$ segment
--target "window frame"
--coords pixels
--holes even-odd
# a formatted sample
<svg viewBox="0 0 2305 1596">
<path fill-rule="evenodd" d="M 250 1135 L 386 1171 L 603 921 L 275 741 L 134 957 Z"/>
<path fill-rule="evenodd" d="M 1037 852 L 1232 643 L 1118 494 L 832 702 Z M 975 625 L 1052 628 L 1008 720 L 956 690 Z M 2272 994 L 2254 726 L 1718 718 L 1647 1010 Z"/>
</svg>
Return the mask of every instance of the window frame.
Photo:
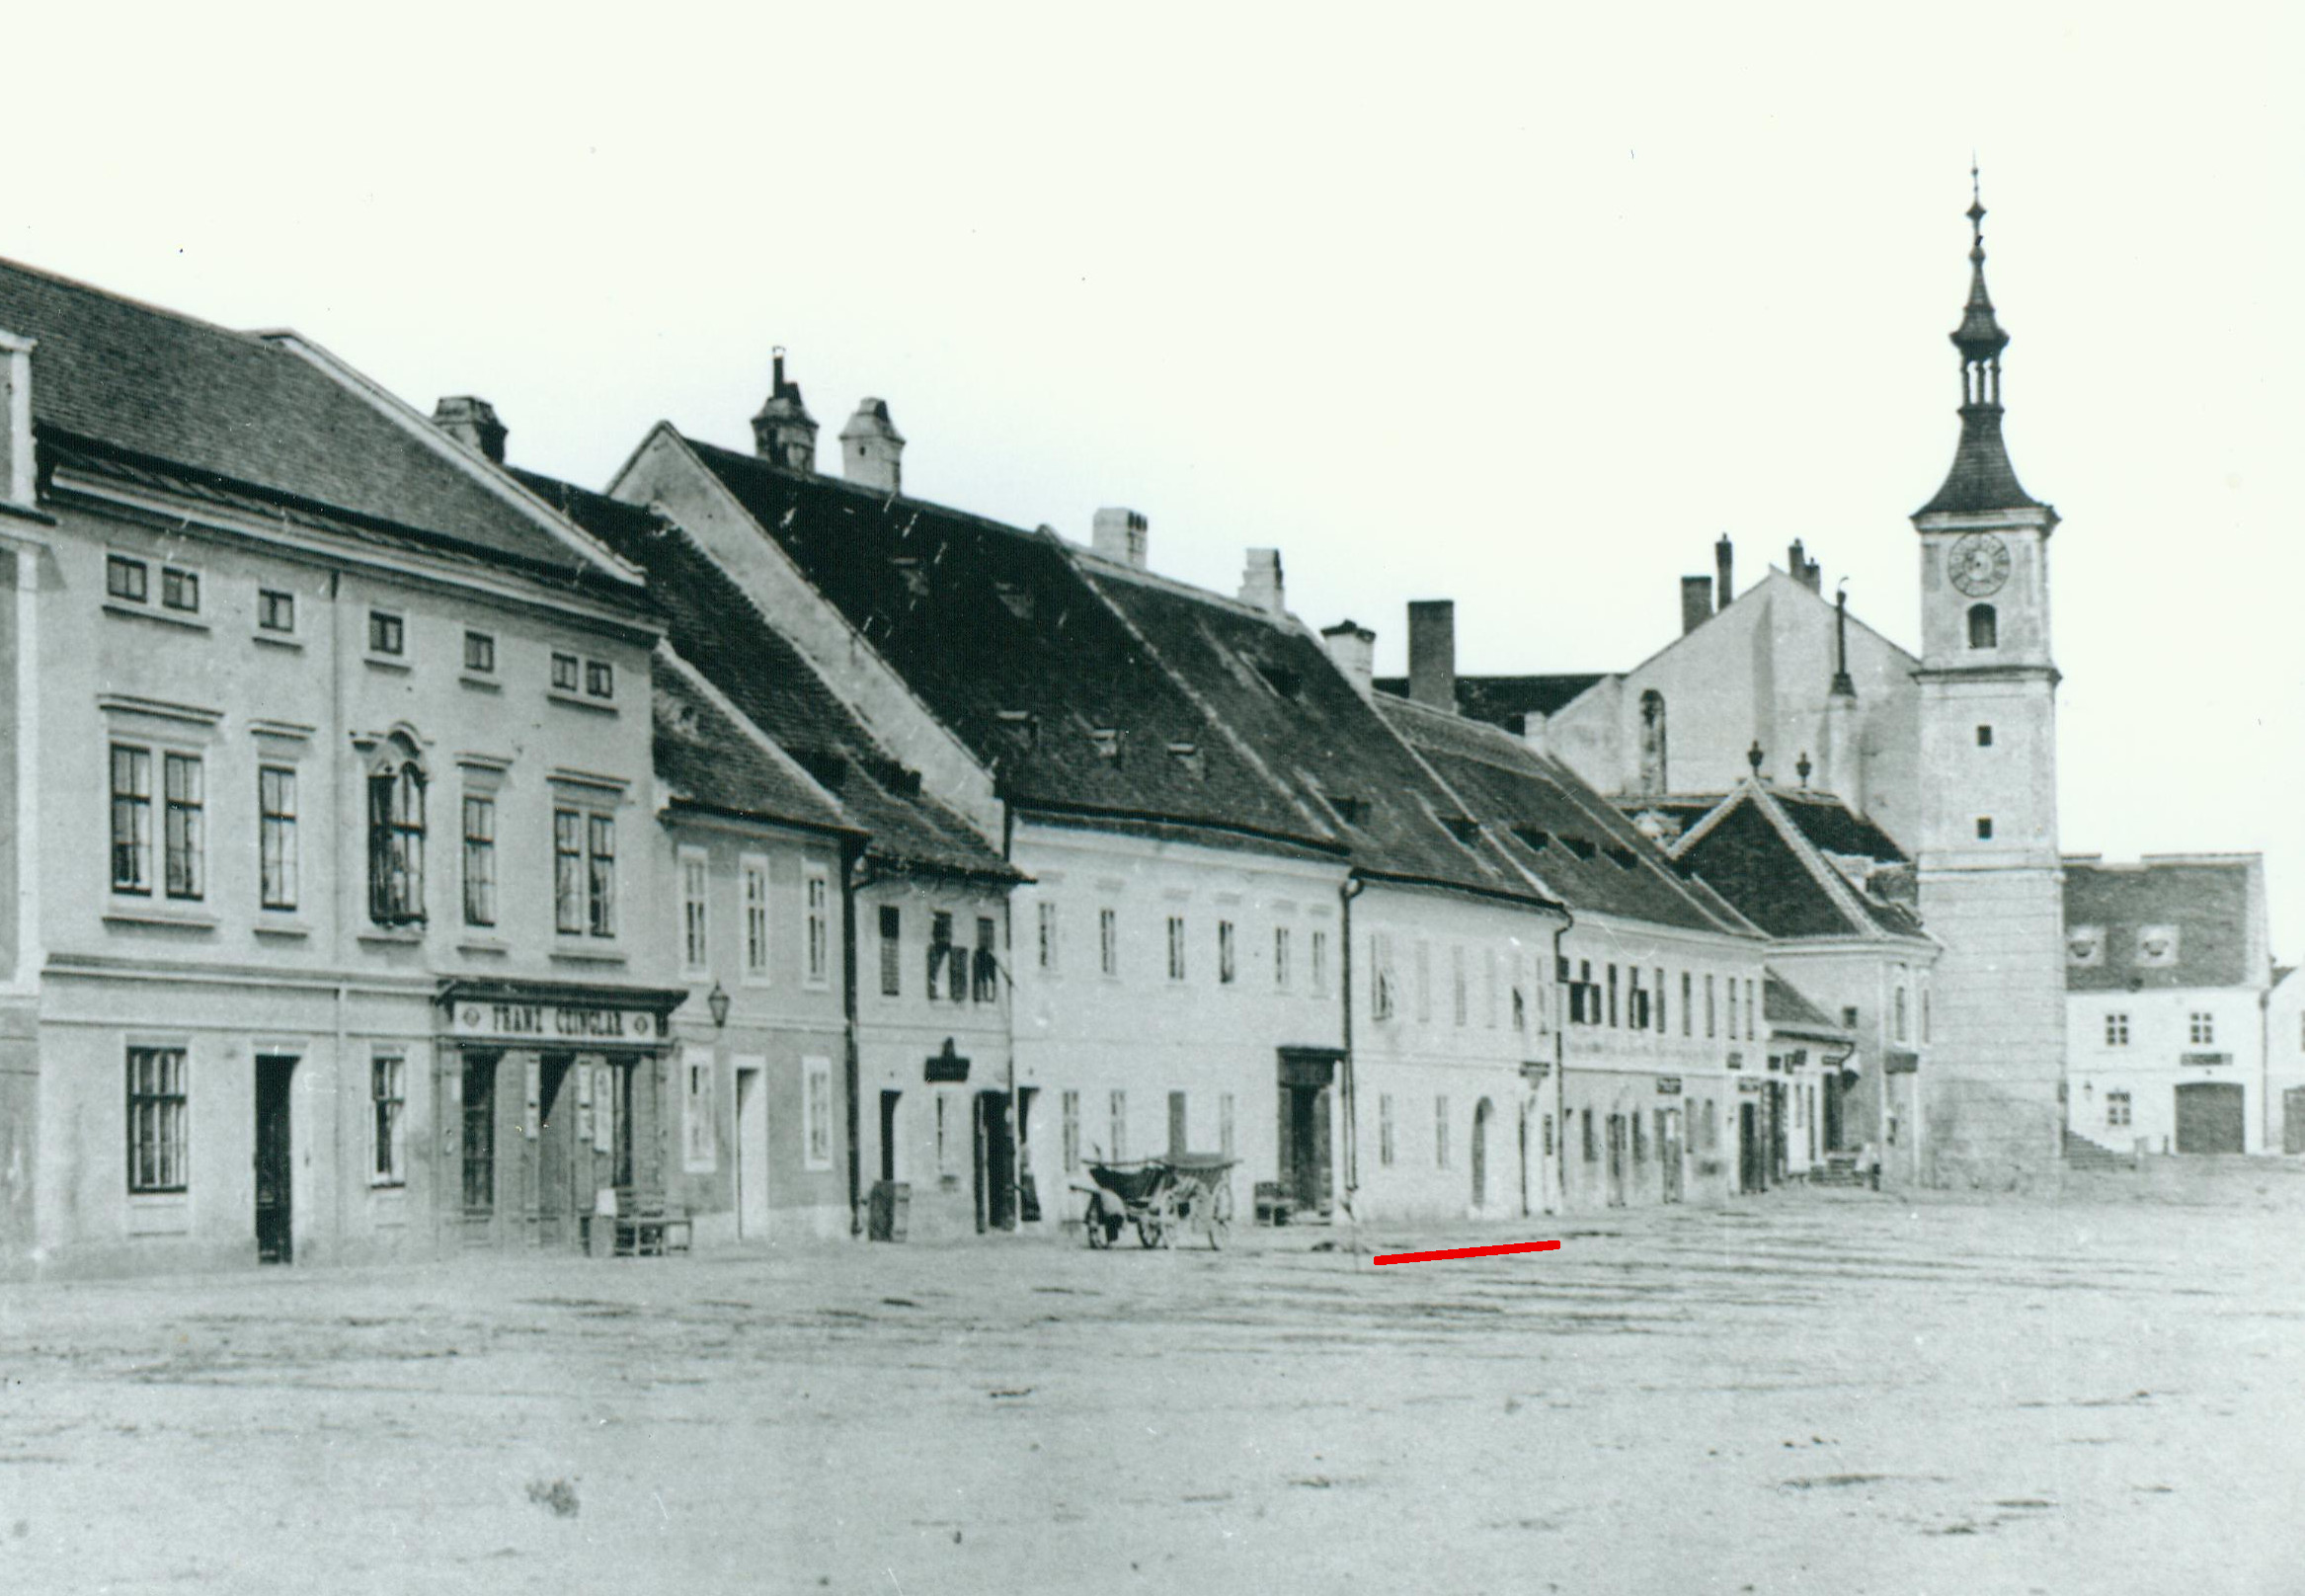
<svg viewBox="0 0 2305 1596">
<path fill-rule="evenodd" d="M 366 654 L 372 658 L 403 662 L 407 660 L 406 614 L 402 611 L 370 606 L 367 613 L 366 640 Z"/>
<path fill-rule="evenodd" d="M 407 1184 L 406 1126 L 407 1053 L 401 1047 L 372 1047 L 369 1057 L 370 1146 L 368 1183 L 371 1188 L 402 1188 Z"/>
<path fill-rule="evenodd" d="M 582 678 L 582 661 L 578 655 L 553 649 L 550 653 L 548 671 L 548 687 L 551 692 L 574 695 L 580 692 Z"/>
<path fill-rule="evenodd" d="M 498 923 L 496 855 L 497 851 L 496 793 L 467 790 L 460 795 L 460 903 L 463 924 L 474 929 L 493 929 Z M 476 816 L 482 823 L 476 830 Z"/>
<path fill-rule="evenodd" d="M 150 561 L 140 557 L 108 550 L 106 555 L 105 601 L 148 606 L 151 602 Z M 131 575 L 133 591 L 128 591 Z"/>
<path fill-rule="evenodd" d="M 205 838 L 204 762 L 202 755 L 165 748 L 161 752 L 162 782 L 162 873 L 164 895 L 169 902 L 196 903 L 205 901 Z M 186 775 L 180 792 L 177 777 Z"/>
<path fill-rule="evenodd" d="M 1220 918 L 1218 922 L 1218 978 L 1220 986 L 1232 986 L 1237 983 L 1238 972 L 1236 923 L 1230 919 Z"/>
<path fill-rule="evenodd" d="M 813 1172 L 833 1169 L 834 1123 L 836 1117 L 834 1095 L 832 1059 L 822 1056 L 807 1056 L 802 1059 L 802 1138 L 805 1167 Z"/>
<path fill-rule="evenodd" d="M 822 862 L 810 860 L 803 863 L 803 985 L 810 990 L 824 990 L 830 986 L 832 961 L 830 872 Z"/>
<path fill-rule="evenodd" d="M 268 912 L 293 912 L 299 907 L 300 867 L 296 782 L 296 766 L 270 761 L 258 763 L 259 869 L 259 909 Z"/>
<path fill-rule="evenodd" d="M 130 1042 L 125 1049 L 124 1061 L 126 1190 L 132 1196 L 169 1196 L 190 1194 L 190 1046 L 185 1043 Z M 140 1074 L 139 1061 L 150 1068 Z"/>
<path fill-rule="evenodd" d="M 772 875 L 768 856 L 760 852 L 744 852 L 739 859 L 742 976 L 744 985 L 766 986 L 772 982 Z"/>
<path fill-rule="evenodd" d="M 714 1173 L 718 1168 L 717 1112 L 718 1057 L 711 1046 L 689 1045 L 680 1049 L 681 1161 L 684 1174 Z"/>
<path fill-rule="evenodd" d="M 462 670 L 469 674 L 493 677 L 497 672 L 496 637 L 494 633 L 467 627 L 464 632 Z"/>
<path fill-rule="evenodd" d="M 2127 1048 L 2130 1044 L 2130 1015 L 2125 1011 L 2106 1011 L 2104 1016 L 2104 1046 L 2109 1049 Z"/>
<path fill-rule="evenodd" d="M 297 633 L 295 592 L 287 589 L 272 589 L 260 587 L 257 592 L 256 624 L 259 633 L 276 637 L 293 637 Z M 276 625 L 276 614 L 285 623 Z"/>
<path fill-rule="evenodd" d="M 116 894 L 149 899 L 155 896 L 153 818 L 153 748 L 114 740 L 109 743 L 108 773 L 111 822 L 111 891 Z M 123 787 L 123 769 L 127 772 L 128 783 Z"/>
<path fill-rule="evenodd" d="M 1166 916 L 1167 959 L 1167 979 L 1170 984 L 1183 984 L 1188 978 L 1186 935 L 1186 918 L 1180 915 Z"/>
<path fill-rule="evenodd" d="M 583 696 L 603 702 L 613 701 L 615 697 L 615 669 L 612 662 L 594 658 L 586 658 L 583 668 Z"/>
<path fill-rule="evenodd" d="M 903 920 L 901 907 L 896 905 L 880 905 L 876 916 L 880 963 L 880 994 L 886 998 L 902 998 Z"/>
<path fill-rule="evenodd" d="M 371 923 L 384 928 L 421 927 L 427 923 L 425 866 L 427 831 L 426 800 L 429 777 L 411 753 L 396 752 L 380 765 L 370 767 L 367 774 L 368 918 Z"/>
<path fill-rule="evenodd" d="M 181 615 L 199 615 L 201 607 L 201 574 L 197 569 L 169 564 L 162 564 L 159 608 Z"/>
<path fill-rule="evenodd" d="M 678 893 L 680 974 L 693 981 L 711 975 L 710 917 L 710 854 L 704 846 L 683 843 L 676 848 L 676 878 Z"/>
<path fill-rule="evenodd" d="M 1100 974 L 1107 979 L 1119 979 L 1119 937 L 1117 909 L 1105 907 L 1099 909 L 1099 944 Z"/>
</svg>

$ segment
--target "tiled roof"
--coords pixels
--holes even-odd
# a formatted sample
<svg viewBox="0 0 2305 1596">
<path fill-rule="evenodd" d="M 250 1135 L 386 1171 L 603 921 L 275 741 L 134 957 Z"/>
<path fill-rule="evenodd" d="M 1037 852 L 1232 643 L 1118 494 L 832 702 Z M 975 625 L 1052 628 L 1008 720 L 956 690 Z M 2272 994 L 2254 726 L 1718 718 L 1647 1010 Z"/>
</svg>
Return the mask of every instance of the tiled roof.
<svg viewBox="0 0 2305 1596">
<path fill-rule="evenodd" d="M 829 831 L 855 831 L 836 805 L 804 776 L 785 766 L 740 726 L 676 664 L 660 658 L 652 682 L 655 774 L 670 798 L 725 814 L 750 817 Z"/>
<path fill-rule="evenodd" d="M 1842 1039 L 1850 1038 L 1850 1034 L 1775 970 L 1765 968 L 1764 1000 L 1764 1017 L 1773 1029 Z"/>
<path fill-rule="evenodd" d="M 2150 859 L 2140 864 L 2112 864 L 2069 858 L 2064 861 L 2064 916 L 2068 943 L 2067 982 L 2069 991 L 2160 990 L 2265 984 L 2270 972 L 2250 969 L 2253 918 L 2259 911 L 2250 881 L 2259 857 L 2243 855 L 2226 858 Z M 2177 946 L 2157 957 L 2145 943 L 2174 928 Z M 2091 930 L 2097 934 L 2094 957 L 2086 963 L 2074 956 L 2078 945 Z"/>
<path fill-rule="evenodd" d="M 826 599 L 868 641 L 945 727 L 991 769 L 1010 802 L 1180 822 L 1200 821 L 1317 842 L 1335 839 L 1324 817 L 1292 800 L 1228 739 L 1211 714 L 1164 669 L 1053 533 L 1029 533 L 926 503 L 860 490 L 840 481 L 793 472 L 749 455 L 689 440 L 689 446 Z"/>
<path fill-rule="evenodd" d="M 1866 857 L 1884 864 L 1911 862 L 1895 841 L 1871 820 L 1853 813 L 1842 800 L 1829 794 L 1774 789 L 1772 793 L 1785 814 L 1812 844 L 1826 853 Z"/>
<path fill-rule="evenodd" d="M 1826 802 L 1810 797 L 1788 801 L 1785 795 L 1749 782 L 1742 785 L 1674 844 L 1673 857 L 1684 873 L 1707 882 L 1757 925 L 1780 938 L 1921 936 L 1921 924 L 1910 910 L 1841 873 L 1809 837 L 1804 818 L 1831 836 L 1858 840 L 1863 824 L 1850 815 L 1840 827 L 1821 816 Z"/>
<path fill-rule="evenodd" d="M 43 438 L 90 440 L 116 451 L 406 527 L 551 570 L 604 569 L 509 493 L 501 493 L 418 432 L 421 422 L 389 416 L 381 403 L 276 339 L 228 330 L 0 261 L 0 328 L 38 340 L 33 359 L 33 419 Z"/>
<path fill-rule="evenodd" d="M 1563 766 L 1495 728 L 1380 693 L 1374 700 L 1380 714 L 1422 757 L 1497 847 L 1574 913 L 1609 914 L 1658 924 L 1705 930 L 1742 929 L 1731 913 L 1708 903 L 1706 894 L 1680 879 L 1666 858 L 1622 814 Z"/>
<path fill-rule="evenodd" d="M 1528 715 L 1550 716 L 1604 678 L 1598 674 L 1522 676 L 1459 676 L 1456 679 L 1457 708 L 1463 716 L 1494 725 L 1516 735 L 1525 734 Z M 1375 689 L 1398 697 L 1408 697 L 1408 678 L 1376 678 Z"/>
<path fill-rule="evenodd" d="M 950 871 L 1011 881 L 1017 873 L 959 817 L 919 790 L 918 775 L 896 764 L 792 646 L 683 531 L 650 513 L 532 473 L 517 472 L 525 484 L 569 513 L 620 557 L 645 570 L 653 593 L 670 617 L 673 647 L 759 730 L 795 758 L 817 783 L 836 798 L 850 823 L 870 834 L 867 855 L 895 866 Z"/>
</svg>

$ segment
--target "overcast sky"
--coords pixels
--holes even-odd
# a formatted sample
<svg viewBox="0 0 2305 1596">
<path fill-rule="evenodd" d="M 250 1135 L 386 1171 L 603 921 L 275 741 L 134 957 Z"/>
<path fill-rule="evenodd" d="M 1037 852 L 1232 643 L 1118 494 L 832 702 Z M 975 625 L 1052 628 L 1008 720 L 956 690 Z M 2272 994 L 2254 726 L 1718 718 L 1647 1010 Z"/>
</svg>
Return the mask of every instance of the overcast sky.
<svg viewBox="0 0 2305 1596">
<path fill-rule="evenodd" d="M 316 5 L 10 19 L 10 162 L 0 254 L 237 327 L 295 326 L 424 408 L 444 391 L 492 398 L 518 463 L 601 485 L 654 420 L 738 445 L 781 343 L 831 442 L 860 395 L 884 396 L 909 439 L 906 485 L 920 496 L 1082 539 L 1099 504 L 1147 512 L 1155 569 L 1231 592 L 1246 544 L 1283 547 L 1293 607 L 1317 626 L 1348 614 L 1379 630 L 1380 669 L 1398 669 L 1407 598 L 1457 598 L 1461 669 L 1496 673 L 1625 669 L 1674 634 L 1678 586 L 1727 530 L 1748 583 L 1799 536 L 1864 616 L 1910 646 L 1917 634 L 1915 510 L 1951 459 L 1971 149 L 1983 163 L 1991 285 L 2007 329 L 2007 439 L 2024 483 L 2065 517 L 2053 542 L 2064 846 L 2108 853 L 2264 848 L 2272 872 L 2276 950 L 2295 958 L 2305 933 L 2305 854 L 2297 825 L 2305 589 L 2305 331 L 2296 24 L 2278 8 L 1895 8 L 1618 7 L 1134 7 L 1126 23 L 1089 21 L 1092 7 L 843 7 L 369 8 L 348 29 Z"/>
</svg>

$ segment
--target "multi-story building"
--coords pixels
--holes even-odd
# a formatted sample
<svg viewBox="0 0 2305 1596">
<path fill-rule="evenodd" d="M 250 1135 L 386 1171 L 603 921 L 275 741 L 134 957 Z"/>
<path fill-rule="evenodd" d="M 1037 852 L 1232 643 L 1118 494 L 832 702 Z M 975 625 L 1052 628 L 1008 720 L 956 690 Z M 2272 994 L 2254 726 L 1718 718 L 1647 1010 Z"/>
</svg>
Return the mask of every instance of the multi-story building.
<svg viewBox="0 0 2305 1596">
<path fill-rule="evenodd" d="M 289 334 L 237 334 L 15 267 L 2 267 L 14 589 L 5 716 L 14 902 L 8 1097 L 16 1155 L 0 1192 L 11 1264 L 93 1269 L 343 1257 L 475 1245 L 573 1245 L 605 1189 L 637 1201 L 662 1190 L 661 1110 L 670 1015 L 682 1000 L 655 927 L 650 656 L 661 626 L 636 575 L 536 499 L 325 352 Z"/>
<path fill-rule="evenodd" d="M 2268 1002 L 2273 984 L 2261 854 L 2148 855 L 2135 864 L 2108 863 L 2096 854 L 2064 858 L 2065 977 L 2071 1056 L 2066 1079 L 2065 1122 L 2068 1132 L 2121 1152 L 2214 1154 L 2274 1151 L 2281 1146 L 2282 1102 L 2267 1086 L 2273 1052 L 2284 1040 L 2295 1057 L 2296 1024 L 2268 1033 Z"/>
</svg>

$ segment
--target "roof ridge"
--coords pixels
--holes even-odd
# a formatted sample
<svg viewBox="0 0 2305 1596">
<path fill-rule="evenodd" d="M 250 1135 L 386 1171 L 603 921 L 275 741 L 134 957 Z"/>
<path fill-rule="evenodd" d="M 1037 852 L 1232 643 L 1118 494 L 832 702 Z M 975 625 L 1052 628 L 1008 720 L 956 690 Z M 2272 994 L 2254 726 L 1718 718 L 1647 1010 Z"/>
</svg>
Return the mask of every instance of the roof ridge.
<svg viewBox="0 0 2305 1596">
<path fill-rule="evenodd" d="M 274 336 L 282 333 L 297 337 L 288 328 L 258 331 L 238 329 L 141 298 L 108 289 L 60 273 L 30 265 L 9 257 L 0 257 L 0 269 L 35 278 L 71 291 L 116 303 L 232 339 L 255 348 L 275 347 Z"/>
</svg>

